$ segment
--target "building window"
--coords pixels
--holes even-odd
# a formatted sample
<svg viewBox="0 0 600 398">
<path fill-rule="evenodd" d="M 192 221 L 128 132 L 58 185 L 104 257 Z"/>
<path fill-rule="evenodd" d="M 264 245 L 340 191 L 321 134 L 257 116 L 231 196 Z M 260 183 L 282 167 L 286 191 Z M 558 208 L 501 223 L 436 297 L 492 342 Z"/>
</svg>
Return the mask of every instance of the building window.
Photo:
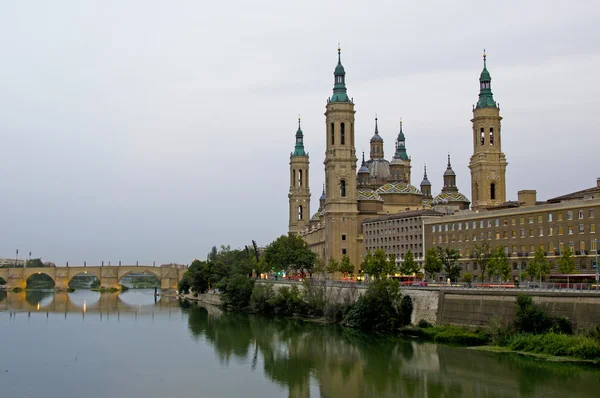
<svg viewBox="0 0 600 398">
<path fill-rule="evenodd" d="M 559 226 L 558 229 L 558 234 L 559 236 L 564 234 L 564 228 L 563 226 Z"/>
<path fill-rule="evenodd" d="M 299 170 L 298 173 L 298 186 L 301 187 L 302 187 L 302 182 L 303 180 L 302 175 L 303 177 L 303 170 Z"/>
<path fill-rule="evenodd" d="M 580 241 L 579 245 L 579 249 L 582 253 L 583 255 L 585 250 L 585 241 Z"/>
<path fill-rule="evenodd" d="M 585 232 L 585 229 L 584 224 L 579 224 L 579 233 L 581 234 Z"/>
<path fill-rule="evenodd" d="M 550 242 L 549 245 L 549 253 L 551 253 L 551 254 L 555 252 L 555 246 L 553 242 Z"/>
<path fill-rule="evenodd" d="M 302 220 L 303 218 L 303 209 L 301 205 L 299 206 L 298 207 L 298 220 Z"/>
<path fill-rule="evenodd" d="M 596 231 L 596 224 L 590 224 L 590 233 L 595 233 Z"/>
<path fill-rule="evenodd" d="M 473 221 L 472 224 L 472 228 L 475 229 L 476 229 L 477 224 L 476 221 Z"/>
<path fill-rule="evenodd" d="M 499 240 L 500 238 L 500 232 L 496 232 L 496 239 Z"/>
<path fill-rule="evenodd" d="M 487 220 L 487 227 L 490 228 L 492 227 L 492 222 L 491 220 Z"/>
<path fill-rule="evenodd" d="M 529 236 L 532 237 L 534 236 L 534 232 L 533 228 L 530 228 L 529 231 Z"/>
<path fill-rule="evenodd" d="M 542 237 L 543 235 L 544 237 L 543 233 L 543 229 L 544 228 L 540 227 L 538 232 L 538 236 Z"/>
<path fill-rule="evenodd" d="M 505 218 L 503 220 L 503 226 L 508 226 L 508 220 L 509 219 Z"/>
<path fill-rule="evenodd" d="M 334 127 L 334 123 L 331 123 L 331 145 L 335 145 L 335 140 Z"/>
<path fill-rule="evenodd" d="M 495 200 L 496 199 L 495 184 L 493 183 L 491 184 L 490 185 L 490 198 L 491 200 Z"/>
<path fill-rule="evenodd" d="M 517 233 L 516 230 L 513 230 L 512 233 L 512 238 L 516 238 L 517 237 Z"/>
<path fill-rule="evenodd" d="M 346 197 L 346 184 L 345 180 L 341 180 L 340 183 L 340 196 L 342 197 Z"/>
<path fill-rule="evenodd" d="M 511 225 L 514 226 L 516 225 L 516 218 L 513 217 L 511 220 Z"/>
<path fill-rule="evenodd" d="M 563 216 L 562 212 L 558 212 L 560 213 L 557 213 L 557 221 L 559 221 L 559 222 L 563 220 Z"/>
<path fill-rule="evenodd" d="M 347 250 L 348 249 L 345 248 L 341 249 L 341 251 L 342 255 L 346 255 L 347 254 Z"/>
<path fill-rule="evenodd" d="M 494 145 L 494 135 L 493 128 L 490 128 L 489 137 L 489 139 L 490 145 Z"/>
<path fill-rule="evenodd" d="M 589 218 L 594 218 L 594 209 L 590 209 L 589 212 Z"/>
<path fill-rule="evenodd" d="M 522 226 L 525 222 L 524 220 L 526 219 L 522 216 L 520 218 L 520 223 Z"/>
<path fill-rule="evenodd" d="M 343 123 L 342 122 L 340 128 L 341 126 L 340 133 L 341 134 L 340 141 L 341 145 L 344 145 L 345 143 L 345 124 Z"/>
<path fill-rule="evenodd" d="M 480 140 L 482 147 L 485 143 L 485 135 L 484 128 L 481 128 L 480 131 Z"/>
<path fill-rule="evenodd" d="M 341 240 L 344 241 L 346 241 L 346 234 L 342 234 L 341 236 Z"/>
<path fill-rule="evenodd" d="M 553 236 L 553 227 L 549 227 L 548 230 L 548 236 Z"/>
<path fill-rule="evenodd" d="M 572 220 L 573 218 L 573 213 L 572 211 L 568 211 L 567 214 L 567 220 Z"/>
<path fill-rule="evenodd" d="M 543 215 L 541 214 L 539 215 L 538 216 L 538 223 L 542 223 L 543 221 Z"/>
<path fill-rule="evenodd" d="M 579 210 L 578 213 L 578 219 L 582 219 L 584 218 L 583 214 L 583 210 Z"/>
<path fill-rule="evenodd" d="M 477 236 L 478 235 L 474 234 L 472 236 L 472 241 L 477 241 Z"/>
<path fill-rule="evenodd" d="M 553 220 L 553 218 L 552 213 L 548 213 L 548 222 L 552 222 Z"/>
<path fill-rule="evenodd" d="M 499 227 L 499 219 L 496 219 L 495 222 L 495 227 Z"/>
<path fill-rule="evenodd" d="M 525 237 L 525 229 L 521 229 L 520 231 L 520 235 L 521 239 L 523 237 Z"/>
<path fill-rule="evenodd" d="M 533 224 L 534 221 L 533 216 L 529 216 L 529 224 Z"/>
<path fill-rule="evenodd" d="M 295 188 L 296 185 L 296 170 L 294 169 L 291 171 L 293 172 L 292 183 Z"/>
<path fill-rule="evenodd" d="M 573 235 L 573 228 L 572 226 L 568 226 L 568 233 L 569 235 Z"/>
</svg>

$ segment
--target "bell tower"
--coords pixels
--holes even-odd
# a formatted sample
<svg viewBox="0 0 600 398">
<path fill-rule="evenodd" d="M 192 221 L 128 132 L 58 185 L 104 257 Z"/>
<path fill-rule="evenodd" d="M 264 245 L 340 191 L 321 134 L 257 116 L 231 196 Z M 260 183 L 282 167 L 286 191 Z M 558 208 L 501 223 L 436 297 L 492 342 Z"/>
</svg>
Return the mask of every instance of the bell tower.
<svg viewBox="0 0 600 398">
<path fill-rule="evenodd" d="M 309 178 L 309 155 L 305 152 L 303 142 L 303 134 L 300 124 L 300 118 L 298 118 L 298 129 L 296 133 L 296 142 L 294 151 L 290 156 L 290 187 L 288 196 L 289 200 L 289 234 L 294 234 L 305 230 L 309 226 L 310 216 L 310 201 Z"/>
<path fill-rule="evenodd" d="M 354 104 L 347 94 L 345 82 L 345 71 L 341 61 L 341 49 L 338 47 L 338 63 L 334 72 L 334 85 L 333 94 L 328 100 L 326 106 L 326 150 L 324 163 L 325 167 L 326 188 L 325 211 L 326 216 L 325 233 L 326 237 L 325 262 L 331 257 L 339 261 L 343 255 L 347 254 L 354 265 L 358 267 L 361 252 L 358 242 L 358 212 L 356 166 L 357 160 L 355 148 L 354 131 L 355 113 Z"/>
<path fill-rule="evenodd" d="M 499 107 L 493 98 L 491 87 L 491 77 L 486 64 L 486 55 L 484 50 L 484 67 L 480 77 L 480 87 L 479 100 L 473 110 L 472 126 L 473 130 L 473 154 L 470 159 L 469 167 L 471 171 L 472 206 L 473 210 L 479 210 L 506 202 L 506 187 L 505 174 L 507 163 L 505 155 L 501 150 L 501 122 L 502 118 L 499 113 Z"/>
</svg>

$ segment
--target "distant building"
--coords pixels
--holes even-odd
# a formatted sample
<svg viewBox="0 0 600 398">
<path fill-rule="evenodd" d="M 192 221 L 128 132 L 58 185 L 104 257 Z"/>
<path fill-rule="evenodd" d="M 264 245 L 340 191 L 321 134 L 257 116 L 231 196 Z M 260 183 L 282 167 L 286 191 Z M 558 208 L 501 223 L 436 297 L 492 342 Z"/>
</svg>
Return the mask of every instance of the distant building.
<svg viewBox="0 0 600 398">
<path fill-rule="evenodd" d="M 426 248 L 441 246 L 455 248 L 461 256 L 459 262 L 463 271 L 472 273 L 477 279 L 481 280 L 481 271 L 474 261 L 473 250 L 476 246 L 486 243 L 493 249 L 501 247 L 509 258 L 513 277 L 519 278 L 526 266 L 533 258 L 538 248 L 542 248 L 551 264 L 553 273 L 558 273 L 557 260 L 566 247 L 570 247 L 575 255 L 576 273 L 593 273 L 597 247 L 596 243 L 600 212 L 600 178 L 595 187 L 556 197 L 544 202 L 537 201 L 535 190 L 518 191 L 518 201 L 510 201 L 487 207 L 486 211 L 464 211 L 441 218 L 429 218 L 424 221 Z"/>
<path fill-rule="evenodd" d="M 4 258 L 0 258 L 0 266 L 5 266 L 3 267 L 10 266 L 24 266 L 26 260 L 24 259 L 18 259 Z"/>
<path fill-rule="evenodd" d="M 426 219 L 436 219 L 444 215 L 442 213 L 429 209 L 423 209 L 404 212 L 372 218 L 363 221 L 362 226 L 364 237 L 365 255 L 369 250 L 372 254 L 376 249 L 383 249 L 387 255 L 395 255 L 397 264 L 401 264 L 407 251 L 410 250 L 419 264 L 421 265 L 424 257 L 423 232 L 423 224 Z"/>
</svg>

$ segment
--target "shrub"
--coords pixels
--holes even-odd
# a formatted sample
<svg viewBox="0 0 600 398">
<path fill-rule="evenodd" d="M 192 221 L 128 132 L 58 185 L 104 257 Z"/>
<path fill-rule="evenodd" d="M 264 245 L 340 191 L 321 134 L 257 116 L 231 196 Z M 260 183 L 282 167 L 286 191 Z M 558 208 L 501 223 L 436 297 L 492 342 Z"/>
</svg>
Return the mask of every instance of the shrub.
<svg viewBox="0 0 600 398">
<path fill-rule="evenodd" d="M 411 318 L 413 310 L 413 305 L 411 297 L 407 295 L 406 295 L 404 296 L 403 296 L 400 303 L 401 311 L 401 326 L 406 326 L 410 324 L 411 322 Z"/>
<path fill-rule="evenodd" d="M 247 308 L 249 304 L 254 285 L 254 281 L 246 276 L 237 273 L 230 278 L 223 278 L 219 283 L 219 288 L 222 292 L 221 297 L 222 303 L 227 306 L 237 309 Z"/>
<path fill-rule="evenodd" d="M 516 302 L 517 308 L 515 319 L 515 328 L 518 332 L 527 333 L 535 333 L 537 334 L 549 331 L 553 325 L 552 319 L 538 306 L 532 302 L 532 297 L 524 295 L 519 295 Z"/>
<path fill-rule="evenodd" d="M 507 345 L 511 336 L 514 335 L 514 328 L 512 324 L 504 319 L 498 316 L 493 316 L 489 323 L 489 328 L 488 328 L 491 341 L 493 345 L 502 346 Z"/>
<path fill-rule="evenodd" d="M 275 296 L 275 292 L 273 286 L 269 284 L 256 284 L 253 289 L 250 299 L 250 307 L 253 311 L 266 314 L 270 314 L 273 310 L 272 302 Z"/>
<path fill-rule="evenodd" d="M 190 281 L 187 272 L 179 282 L 178 285 L 178 290 L 181 294 L 185 294 L 189 292 L 190 287 L 191 287 Z"/>
<path fill-rule="evenodd" d="M 574 334 L 573 333 L 573 325 L 570 319 L 566 317 L 555 317 L 551 319 L 553 320 L 552 332 L 570 335 Z"/>
<path fill-rule="evenodd" d="M 274 313 L 280 315 L 287 316 L 295 314 L 304 314 L 306 308 L 300 292 L 297 286 L 287 287 L 289 286 L 285 286 L 280 288 L 271 301 Z"/>
<path fill-rule="evenodd" d="M 596 325 L 595 327 L 587 331 L 585 334 L 588 337 L 595 340 L 600 343 L 600 325 Z"/>
<path fill-rule="evenodd" d="M 525 334 L 518 334 L 511 337 L 508 346 L 512 350 L 559 356 L 571 356 L 583 359 L 600 359 L 600 344 L 592 339 L 582 336 L 571 336 L 563 334 L 548 333 L 543 335 Z"/>
<path fill-rule="evenodd" d="M 489 340 L 489 336 L 481 331 L 473 331 L 456 327 L 448 326 L 441 328 L 431 328 L 425 330 L 435 332 L 433 340 L 438 343 L 442 343 L 473 346 L 486 344 Z"/>
<path fill-rule="evenodd" d="M 397 329 L 402 323 L 400 307 L 400 303 L 401 295 L 398 281 L 390 279 L 380 279 L 370 284 L 367 290 L 348 310 L 343 321 L 346 326 L 367 331 L 392 331 Z"/>
<path fill-rule="evenodd" d="M 428 328 L 433 326 L 429 323 L 429 322 L 424 319 L 420 319 L 422 320 L 419 320 L 418 325 L 419 328 Z"/>
</svg>

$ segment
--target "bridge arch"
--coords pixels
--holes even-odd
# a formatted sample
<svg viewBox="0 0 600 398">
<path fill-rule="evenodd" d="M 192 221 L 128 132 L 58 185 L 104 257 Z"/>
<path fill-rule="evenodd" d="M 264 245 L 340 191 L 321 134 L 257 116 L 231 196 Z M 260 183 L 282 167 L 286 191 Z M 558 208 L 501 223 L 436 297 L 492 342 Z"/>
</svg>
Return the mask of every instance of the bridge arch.
<svg viewBox="0 0 600 398">
<path fill-rule="evenodd" d="M 46 287 L 42 282 L 48 282 L 48 288 L 56 288 L 56 281 L 54 273 L 50 271 L 51 272 L 39 271 L 24 273 L 23 277 L 24 283 L 25 281 L 25 286 L 29 288 L 38 286 L 41 287 Z M 51 287 L 49 285 L 51 281 Z"/>
<path fill-rule="evenodd" d="M 80 276 L 94 276 L 97 280 L 99 284 L 101 280 L 101 272 L 92 268 L 88 269 L 90 270 L 81 270 L 73 271 L 69 272 L 68 280 L 68 284 L 70 288 L 71 286 L 74 278 Z"/>
<path fill-rule="evenodd" d="M 160 268 L 156 269 L 155 267 L 133 267 L 133 269 L 129 269 L 118 273 L 118 283 L 121 283 L 122 279 L 132 274 L 146 274 L 150 275 L 155 276 L 160 283 L 162 279 L 162 274 Z"/>
</svg>

